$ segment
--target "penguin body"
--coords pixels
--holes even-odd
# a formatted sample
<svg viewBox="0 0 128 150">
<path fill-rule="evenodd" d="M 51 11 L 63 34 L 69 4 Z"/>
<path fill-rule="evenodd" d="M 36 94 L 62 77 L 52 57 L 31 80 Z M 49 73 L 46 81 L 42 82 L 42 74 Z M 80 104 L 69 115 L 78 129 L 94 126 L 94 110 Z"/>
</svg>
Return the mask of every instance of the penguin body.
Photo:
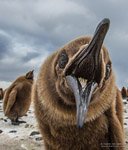
<svg viewBox="0 0 128 150">
<path fill-rule="evenodd" d="M 128 89 L 124 87 L 121 89 L 121 94 L 123 99 L 128 99 Z"/>
<path fill-rule="evenodd" d="M 45 147 L 46 150 L 71 150 L 69 149 L 78 150 L 110 150 L 113 146 L 115 150 L 123 150 L 124 148 L 123 116 L 123 111 L 121 94 L 117 87 L 115 83 L 115 77 L 113 72 L 110 58 L 107 50 L 104 46 L 100 47 L 100 51 L 99 55 L 96 55 L 96 52 L 90 51 L 90 44 L 93 48 L 92 44 L 95 40 L 95 35 L 94 39 L 87 37 L 82 37 L 74 40 L 70 42 L 47 58 L 41 68 L 36 82 L 33 88 L 33 97 L 35 104 L 35 113 L 41 133 L 44 139 Z M 105 20 L 103 23 L 107 21 Z"/>
<path fill-rule="evenodd" d="M 2 88 L 0 88 L 0 100 L 2 100 L 4 95 L 4 92 Z"/>
<path fill-rule="evenodd" d="M 27 112 L 30 106 L 31 102 L 31 90 L 33 82 L 33 71 L 29 71 L 25 76 L 18 77 L 7 89 L 4 95 L 3 104 L 3 108 L 5 116 L 6 116 L 11 119 L 12 123 L 12 124 L 17 125 L 21 122 L 17 120 L 19 119 L 17 118 L 24 116 Z"/>
</svg>

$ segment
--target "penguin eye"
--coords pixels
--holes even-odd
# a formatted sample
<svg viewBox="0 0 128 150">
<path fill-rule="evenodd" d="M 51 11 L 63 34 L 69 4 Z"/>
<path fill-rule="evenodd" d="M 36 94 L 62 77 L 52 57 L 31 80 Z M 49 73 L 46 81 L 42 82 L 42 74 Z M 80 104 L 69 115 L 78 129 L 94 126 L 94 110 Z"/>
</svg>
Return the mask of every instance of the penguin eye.
<svg viewBox="0 0 128 150">
<path fill-rule="evenodd" d="M 109 62 L 106 66 L 106 72 L 105 79 L 107 80 L 109 78 L 111 71 L 111 64 Z"/>
<path fill-rule="evenodd" d="M 61 69 L 64 69 L 67 63 L 69 58 L 68 57 L 68 56 L 64 50 L 60 55 L 58 64 Z"/>
</svg>

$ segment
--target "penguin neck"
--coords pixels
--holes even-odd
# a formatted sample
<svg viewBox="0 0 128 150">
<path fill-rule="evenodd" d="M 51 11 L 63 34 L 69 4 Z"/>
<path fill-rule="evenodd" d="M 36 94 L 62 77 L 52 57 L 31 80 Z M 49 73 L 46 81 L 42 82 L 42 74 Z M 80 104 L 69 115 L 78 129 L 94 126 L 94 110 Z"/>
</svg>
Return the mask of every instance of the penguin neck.
<svg viewBox="0 0 128 150">
<path fill-rule="evenodd" d="M 55 86 L 54 84 L 50 84 L 50 88 L 44 86 L 41 92 L 37 94 L 39 95 L 37 96 L 41 97 L 41 102 L 47 114 L 51 119 L 54 122 L 58 122 L 60 126 L 75 125 L 76 125 L 76 107 L 74 106 L 66 105 L 59 96 L 56 90 L 55 91 Z M 85 120 L 85 123 L 88 122 L 95 120 L 97 118 L 110 108 L 111 104 L 115 101 L 116 97 L 116 88 L 114 75 L 113 72 L 108 81 L 107 80 L 103 87 L 98 90 L 93 97 L 93 98 L 89 106 L 87 116 Z M 40 83 L 38 83 L 38 87 L 40 87 Z M 44 85 L 49 85 L 49 83 L 48 83 Z M 54 94 L 49 94 L 49 93 L 53 93 Z M 49 82 L 49 80 L 46 81 Z"/>
</svg>

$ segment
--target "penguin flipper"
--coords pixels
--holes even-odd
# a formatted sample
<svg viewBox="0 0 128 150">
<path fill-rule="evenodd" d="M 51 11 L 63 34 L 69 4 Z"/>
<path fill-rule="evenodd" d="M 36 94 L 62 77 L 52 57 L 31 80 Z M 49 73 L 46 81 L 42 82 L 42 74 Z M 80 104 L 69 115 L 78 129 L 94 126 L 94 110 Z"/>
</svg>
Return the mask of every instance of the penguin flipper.
<svg viewBox="0 0 128 150">
<path fill-rule="evenodd" d="M 13 89 L 9 95 L 7 105 L 5 109 L 5 115 L 7 115 L 14 104 L 16 100 L 17 91 L 16 87 L 15 89 Z"/>
</svg>

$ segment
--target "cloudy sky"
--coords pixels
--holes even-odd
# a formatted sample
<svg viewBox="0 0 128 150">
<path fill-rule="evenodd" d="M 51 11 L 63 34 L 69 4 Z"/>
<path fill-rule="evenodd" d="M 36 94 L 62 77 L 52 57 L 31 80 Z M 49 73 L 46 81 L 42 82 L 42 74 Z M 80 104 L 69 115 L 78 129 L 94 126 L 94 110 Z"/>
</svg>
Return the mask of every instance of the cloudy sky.
<svg viewBox="0 0 128 150">
<path fill-rule="evenodd" d="M 110 18 L 111 22 L 110 28 L 104 43 L 109 50 L 115 72 L 116 73 L 117 83 L 120 87 L 123 86 L 127 86 L 128 82 L 128 21 L 128 0 L 109 0 L 105 1 L 101 0 L 94 1 L 88 0 L 27 0 L 0 0 L 0 86 L 5 87 L 18 76 L 25 73 L 31 69 L 35 69 L 35 74 L 37 74 L 40 66 L 44 59 L 55 50 L 63 45 L 69 41 L 79 36 L 84 35 L 92 35 L 98 23 L 104 18 Z"/>
</svg>

